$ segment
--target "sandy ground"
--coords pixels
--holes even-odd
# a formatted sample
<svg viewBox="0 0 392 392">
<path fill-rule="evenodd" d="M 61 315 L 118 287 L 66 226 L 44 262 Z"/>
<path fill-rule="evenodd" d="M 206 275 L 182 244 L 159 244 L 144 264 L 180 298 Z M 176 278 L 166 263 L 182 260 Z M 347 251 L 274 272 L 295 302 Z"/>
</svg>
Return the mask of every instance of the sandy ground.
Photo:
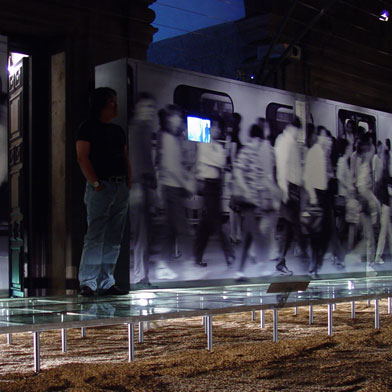
<svg viewBox="0 0 392 392">
<path fill-rule="evenodd" d="M 314 307 L 314 324 L 309 327 L 308 308 L 299 308 L 296 316 L 292 308 L 279 311 L 279 343 L 272 343 L 272 311 L 266 311 L 266 329 L 260 329 L 260 314 L 253 323 L 250 312 L 213 318 L 214 349 L 211 353 L 206 350 L 206 338 L 200 317 L 152 323 L 150 330 L 145 332 L 144 343 L 135 343 L 136 362 L 127 363 L 127 326 L 87 329 L 87 336 L 83 339 L 79 330 L 68 330 L 68 352 L 63 354 L 61 350 L 60 331 L 41 333 L 41 371 L 38 375 L 33 373 L 33 354 L 31 334 L 14 334 L 12 346 L 7 344 L 5 335 L 0 337 L 0 391 L 153 391 L 346 391 L 392 391 L 392 316 L 387 314 L 387 301 L 380 301 L 380 330 L 374 330 L 374 309 L 365 302 L 356 304 L 356 319 L 350 319 L 350 304 L 339 304 L 334 312 L 334 336 L 327 337 L 327 306 Z"/>
</svg>

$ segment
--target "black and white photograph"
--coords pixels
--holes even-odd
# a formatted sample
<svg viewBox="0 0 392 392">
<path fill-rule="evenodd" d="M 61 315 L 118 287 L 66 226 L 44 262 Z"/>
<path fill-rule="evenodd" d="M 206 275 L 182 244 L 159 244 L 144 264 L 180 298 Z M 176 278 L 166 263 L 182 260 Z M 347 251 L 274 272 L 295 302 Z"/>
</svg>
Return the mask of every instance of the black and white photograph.
<svg viewBox="0 0 392 392">
<path fill-rule="evenodd" d="M 134 106 L 128 109 L 128 132 L 131 165 L 134 171 L 130 200 L 130 282 L 134 288 L 164 287 L 270 281 L 300 277 L 317 279 L 340 276 L 377 276 L 389 270 L 392 241 L 389 207 L 390 192 L 390 141 L 388 135 L 389 117 L 372 110 L 315 98 L 308 101 L 303 97 L 286 92 L 269 89 L 258 90 L 255 86 L 142 63 L 129 60 L 128 65 L 139 78 L 136 83 L 139 92 Z M 119 84 L 118 76 L 109 73 L 113 64 L 97 67 L 97 78 Z M 209 137 L 200 137 L 202 131 Z"/>
</svg>

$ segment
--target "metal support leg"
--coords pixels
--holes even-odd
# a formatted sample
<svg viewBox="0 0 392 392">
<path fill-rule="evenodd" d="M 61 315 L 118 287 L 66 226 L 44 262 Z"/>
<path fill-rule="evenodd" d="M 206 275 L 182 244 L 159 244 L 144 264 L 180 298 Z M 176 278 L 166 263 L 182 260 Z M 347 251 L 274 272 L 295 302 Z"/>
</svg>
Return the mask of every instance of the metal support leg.
<svg viewBox="0 0 392 392">
<path fill-rule="evenodd" d="M 207 316 L 202 316 L 202 324 L 205 328 L 206 322 L 206 318 L 205 317 Z"/>
<path fill-rule="evenodd" d="M 298 308 L 299 307 L 295 306 L 294 311 L 294 315 L 297 316 L 298 314 Z"/>
<path fill-rule="evenodd" d="M 379 329 L 379 299 L 376 298 L 374 302 L 375 321 L 375 329 Z"/>
<path fill-rule="evenodd" d="M 208 316 L 206 317 L 207 331 L 207 348 L 210 352 L 212 350 L 213 346 L 212 328 L 212 316 Z"/>
<path fill-rule="evenodd" d="M 371 302 L 370 298 L 368 301 L 367 299 L 367 306 L 370 307 L 371 303 Z"/>
<path fill-rule="evenodd" d="M 12 334 L 7 334 L 7 344 L 10 345 L 12 344 Z"/>
<path fill-rule="evenodd" d="M 204 324 L 203 323 L 204 327 L 205 333 L 207 336 L 208 332 L 208 316 L 203 316 Z"/>
<path fill-rule="evenodd" d="M 273 310 L 273 342 L 275 342 L 275 344 L 278 340 L 278 311 L 275 307 Z"/>
<path fill-rule="evenodd" d="M 392 312 L 392 298 L 390 297 L 388 297 L 388 314 L 391 314 Z"/>
<path fill-rule="evenodd" d="M 81 329 L 81 337 L 84 338 L 86 337 L 86 329 L 87 328 L 83 327 Z"/>
<path fill-rule="evenodd" d="M 263 330 L 265 327 L 265 311 L 264 309 L 260 311 L 260 326 Z"/>
<path fill-rule="evenodd" d="M 256 319 L 256 313 L 257 312 L 253 311 L 251 313 L 251 320 L 253 323 Z"/>
<path fill-rule="evenodd" d="M 33 337 L 34 357 L 34 370 L 37 374 L 40 370 L 40 332 L 33 332 Z"/>
<path fill-rule="evenodd" d="M 328 336 L 332 336 L 333 332 L 333 323 L 332 308 L 332 304 L 328 304 Z"/>
<path fill-rule="evenodd" d="M 144 341 L 144 332 L 143 327 L 144 329 L 144 324 L 143 322 L 139 322 L 139 343 L 143 343 Z"/>
<path fill-rule="evenodd" d="M 129 323 L 128 326 L 128 358 L 129 362 L 133 362 L 134 360 L 134 325 L 133 323 Z"/>
<path fill-rule="evenodd" d="M 311 305 L 309 305 L 309 325 L 312 325 L 313 323 L 313 306 Z"/>
<path fill-rule="evenodd" d="M 351 318 L 354 319 L 355 319 L 355 303 L 353 300 L 351 303 Z"/>
<path fill-rule="evenodd" d="M 335 302 L 333 305 L 333 310 L 334 312 L 337 308 L 337 306 Z"/>
<path fill-rule="evenodd" d="M 149 331 L 150 329 L 150 321 L 147 321 L 146 324 L 146 331 Z"/>
<path fill-rule="evenodd" d="M 62 352 L 65 353 L 67 352 L 67 329 L 61 329 L 62 348 Z"/>
</svg>

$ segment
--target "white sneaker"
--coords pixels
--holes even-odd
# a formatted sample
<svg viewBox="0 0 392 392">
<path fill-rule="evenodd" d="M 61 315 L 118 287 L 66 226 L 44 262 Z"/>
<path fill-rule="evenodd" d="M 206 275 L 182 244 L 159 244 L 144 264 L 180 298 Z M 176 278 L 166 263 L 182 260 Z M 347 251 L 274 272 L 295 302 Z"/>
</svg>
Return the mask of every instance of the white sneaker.
<svg viewBox="0 0 392 392">
<path fill-rule="evenodd" d="M 244 273 L 240 271 L 237 271 L 235 274 L 235 278 L 237 279 L 241 279 L 245 277 Z"/>
<path fill-rule="evenodd" d="M 385 263 L 385 261 L 380 257 L 379 257 L 373 262 L 376 264 L 380 264 L 380 265 Z"/>
<path fill-rule="evenodd" d="M 378 272 L 374 269 L 372 265 L 368 264 L 366 266 L 366 275 L 369 276 L 377 276 L 378 274 Z"/>
</svg>

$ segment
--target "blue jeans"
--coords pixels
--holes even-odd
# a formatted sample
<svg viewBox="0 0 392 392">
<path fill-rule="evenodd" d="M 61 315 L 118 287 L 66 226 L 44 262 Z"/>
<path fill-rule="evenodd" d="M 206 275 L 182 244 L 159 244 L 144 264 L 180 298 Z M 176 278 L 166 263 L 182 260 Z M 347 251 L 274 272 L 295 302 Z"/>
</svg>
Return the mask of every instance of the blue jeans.
<svg viewBox="0 0 392 392">
<path fill-rule="evenodd" d="M 88 229 L 84 239 L 84 243 L 79 272 L 79 278 L 80 286 L 89 286 L 92 290 L 101 289 L 107 289 L 114 285 L 115 281 L 113 275 L 120 250 L 127 215 L 129 190 L 125 183 L 116 183 L 105 181 L 100 181 L 104 185 L 104 189 L 98 192 L 87 182 L 84 200 L 86 205 Z"/>
</svg>

